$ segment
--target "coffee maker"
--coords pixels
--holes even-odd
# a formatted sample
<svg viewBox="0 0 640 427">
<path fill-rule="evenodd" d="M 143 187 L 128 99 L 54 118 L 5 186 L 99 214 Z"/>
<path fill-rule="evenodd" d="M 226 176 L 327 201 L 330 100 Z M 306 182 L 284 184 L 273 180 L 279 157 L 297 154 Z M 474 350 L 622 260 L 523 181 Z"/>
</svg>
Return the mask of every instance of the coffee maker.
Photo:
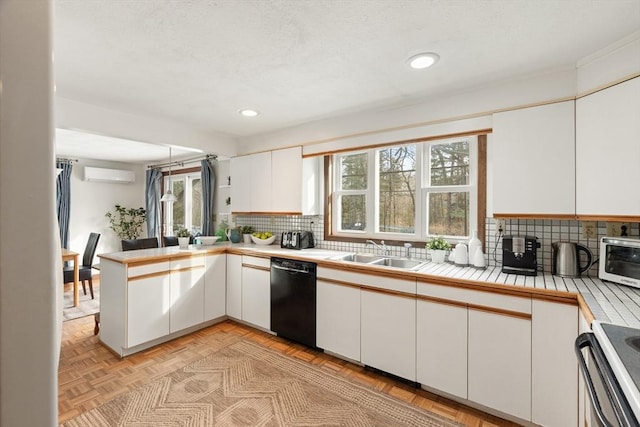
<svg viewBox="0 0 640 427">
<path fill-rule="evenodd" d="M 502 266 L 502 273 L 532 276 L 537 276 L 537 250 L 540 246 L 537 237 L 531 236 L 515 236 L 507 235 L 503 237 L 502 247 L 503 249 Z"/>
</svg>

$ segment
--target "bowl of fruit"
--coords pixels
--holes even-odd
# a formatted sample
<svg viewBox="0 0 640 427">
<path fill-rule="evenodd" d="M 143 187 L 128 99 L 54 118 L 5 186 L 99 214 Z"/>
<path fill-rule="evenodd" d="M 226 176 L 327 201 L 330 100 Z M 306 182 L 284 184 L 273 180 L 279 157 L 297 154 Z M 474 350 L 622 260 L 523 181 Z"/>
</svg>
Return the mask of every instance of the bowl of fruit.
<svg viewBox="0 0 640 427">
<path fill-rule="evenodd" d="M 258 245 L 271 245 L 275 240 L 276 236 L 271 232 L 254 232 L 251 234 L 251 238 L 254 243 Z"/>
</svg>

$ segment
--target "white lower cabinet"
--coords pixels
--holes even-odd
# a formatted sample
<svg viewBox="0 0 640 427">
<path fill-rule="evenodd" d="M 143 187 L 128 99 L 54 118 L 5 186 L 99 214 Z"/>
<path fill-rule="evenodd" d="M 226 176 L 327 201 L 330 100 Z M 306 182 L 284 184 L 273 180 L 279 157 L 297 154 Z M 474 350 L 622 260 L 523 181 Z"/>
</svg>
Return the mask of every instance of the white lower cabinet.
<svg viewBox="0 0 640 427">
<path fill-rule="evenodd" d="M 415 297 L 398 296 L 374 291 L 361 290 L 361 362 L 367 365 L 412 381 L 416 381 L 416 301 Z"/>
<path fill-rule="evenodd" d="M 226 299 L 226 254 L 220 254 L 218 255 L 206 255 L 205 260 L 204 315 L 204 321 L 215 319 L 225 315 Z"/>
<path fill-rule="evenodd" d="M 242 311 L 242 320 L 262 328 L 266 330 L 270 330 L 270 306 L 271 302 L 270 298 L 270 259 L 243 256 L 242 279 L 242 303 L 241 307 Z"/>
<path fill-rule="evenodd" d="M 127 286 L 127 303 L 126 347 L 129 348 L 166 335 L 170 334 L 170 273 L 166 271 L 155 276 L 143 278 L 129 278 Z M 114 349 L 119 350 L 119 346 L 111 344 Z"/>
<path fill-rule="evenodd" d="M 417 381 L 432 388 L 466 399 L 467 395 L 467 365 L 468 311 L 466 306 L 454 305 L 422 300 L 417 300 L 416 342 L 417 358 L 416 369 Z"/>
<path fill-rule="evenodd" d="M 497 312 L 469 309 L 468 336 L 468 399 L 486 406 L 525 420 L 531 420 L 531 320 Z"/>
<path fill-rule="evenodd" d="M 226 313 L 229 317 L 237 319 L 242 319 L 242 256 L 234 254 L 226 254 Z"/>
<path fill-rule="evenodd" d="M 203 322 L 204 318 L 204 307 L 203 303 L 204 295 L 204 256 L 187 258 L 182 260 L 171 261 L 170 290 L 170 333 L 179 331 Z"/>
<path fill-rule="evenodd" d="M 532 421 L 536 424 L 551 427 L 578 426 L 578 381 L 579 376 L 577 359 L 574 350 L 574 342 L 578 334 L 578 306 L 537 300 L 532 300 Z"/>
<path fill-rule="evenodd" d="M 360 338 L 361 334 L 360 291 L 359 287 L 332 283 L 325 281 L 317 280 L 317 305 L 316 309 L 317 317 L 316 345 L 325 350 L 355 361 L 360 361 Z"/>
</svg>

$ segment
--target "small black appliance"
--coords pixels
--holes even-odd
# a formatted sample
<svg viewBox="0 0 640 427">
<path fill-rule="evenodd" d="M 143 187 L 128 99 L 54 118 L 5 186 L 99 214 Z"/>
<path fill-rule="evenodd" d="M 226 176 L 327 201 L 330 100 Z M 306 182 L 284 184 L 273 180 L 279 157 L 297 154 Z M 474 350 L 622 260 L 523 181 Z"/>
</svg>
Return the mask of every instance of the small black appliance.
<svg viewBox="0 0 640 427">
<path fill-rule="evenodd" d="M 503 237 L 502 248 L 503 248 L 502 273 L 525 275 L 532 276 L 537 276 L 537 250 L 540 246 L 537 237 L 531 236 L 514 236 L 508 235 Z"/>
<path fill-rule="evenodd" d="M 313 234 L 311 231 L 303 230 L 301 231 L 287 231 L 282 233 L 281 238 L 281 247 L 283 248 L 296 249 L 301 250 L 299 249 L 315 248 L 315 243 Z"/>
</svg>

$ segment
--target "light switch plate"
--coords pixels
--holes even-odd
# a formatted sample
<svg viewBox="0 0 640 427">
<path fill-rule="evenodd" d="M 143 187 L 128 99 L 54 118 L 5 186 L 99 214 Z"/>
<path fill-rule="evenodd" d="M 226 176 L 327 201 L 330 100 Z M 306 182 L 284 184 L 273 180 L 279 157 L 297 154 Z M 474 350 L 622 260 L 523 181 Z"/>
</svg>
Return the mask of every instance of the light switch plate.
<svg viewBox="0 0 640 427">
<path fill-rule="evenodd" d="M 597 223 L 594 221 L 583 221 L 582 224 L 582 238 L 587 239 L 596 239 L 597 237 Z"/>
<path fill-rule="evenodd" d="M 607 222 L 607 237 L 623 237 L 628 235 L 629 225 L 628 223 L 618 222 Z"/>
</svg>

